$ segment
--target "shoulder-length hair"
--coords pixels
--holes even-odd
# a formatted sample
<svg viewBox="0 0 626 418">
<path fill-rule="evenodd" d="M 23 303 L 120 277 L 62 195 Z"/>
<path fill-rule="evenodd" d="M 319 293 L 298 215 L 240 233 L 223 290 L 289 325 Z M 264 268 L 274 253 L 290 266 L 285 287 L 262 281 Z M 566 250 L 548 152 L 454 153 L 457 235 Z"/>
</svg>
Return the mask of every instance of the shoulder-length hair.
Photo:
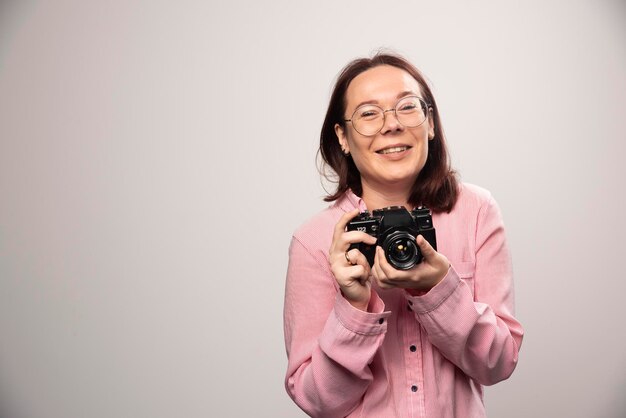
<svg viewBox="0 0 626 418">
<path fill-rule="evenodd" d="M 388 53 L 378 53 L 371 58 L 361 58 L 351 61 L 340 73 L 332 93 L 321 132 L 319 152 L 323 160 L 321 173 L 330 181 L 337 183 L 336 191 L 323 199 L 328 202 L 338 200 L 349 188 L 357 195 L 362 196 L 362 189 L 360 173 L 351 157 L 343 154 L 335 131 L 335 125 L 338 124 L 345 129 L 344 115 L 346 108 L 346 92 L 350 83 L 355 77 L 369 69 L 382 65 L 389 65 L 402 69 L 411 75 L 418 83 L 426 101 L 431 109 L 434 125 L 434 138 L 428 141 L 428 153 L 426 163 L 416 178 L 408 202 L 413 205 L 425 205 L 434 212 L 451 212 L 459 194 L 456 173 L 451 167 L 442 126 L 440 120 L 437 105 L 430 88 L 419 70 L 401 56 Z M 337 176 L 329 176 L 324 164 L 331 167 Z"/>
</svg>

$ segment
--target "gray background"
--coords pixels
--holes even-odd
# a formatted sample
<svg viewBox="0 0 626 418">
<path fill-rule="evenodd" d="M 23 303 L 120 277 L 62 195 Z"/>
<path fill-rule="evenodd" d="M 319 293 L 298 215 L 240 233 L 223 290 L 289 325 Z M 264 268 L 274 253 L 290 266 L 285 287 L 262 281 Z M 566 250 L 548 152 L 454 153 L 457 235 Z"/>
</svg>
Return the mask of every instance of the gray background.
<svg viewBox="0 0 626 418">
<path fill-rule="evenodd" d="M 282 333 L 282 305 L 288 246 L 292 230 L 326 205 L 314 158 L 319 131 L 334 78 L 347 61 L 386 46 L 404 54 L 427 74 L 438 100 L 453 159 L 464 180 L 490 189 L 501 205 L 514 257 L 518 317 L 526 329 L 519 367 L 510 379 L 486 390 L 486 404 L 491 417 L 614 417 L 626 414 L 626 286 L 621 264 L 624 258 L 625 210 L 626 7 L 619 1 L 436 2 L 368 1 L 235 1 L 224 4 L 201 1 L 1 1 L 0 5 L 0 416 L 12 418 L 124 417 L 304 417 L 282 388 L 286 362 Z"/>
</svg>

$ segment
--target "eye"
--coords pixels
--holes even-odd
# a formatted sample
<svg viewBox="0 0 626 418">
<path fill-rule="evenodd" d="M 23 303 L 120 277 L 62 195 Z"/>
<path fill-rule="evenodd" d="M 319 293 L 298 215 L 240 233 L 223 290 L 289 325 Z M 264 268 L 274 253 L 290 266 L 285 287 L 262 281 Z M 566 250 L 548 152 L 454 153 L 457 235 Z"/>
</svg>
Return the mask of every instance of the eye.
<svg viewBox="0 0 626 418">
<path fill-rule="evenodd" d="M 357 119 L 362 119 L 371 120 L 381 116 L 383 114 L 382 113 L 379 109 L 375 108 L 367 107 L 369 108 L 362 108 L 357 110 L 356 115 Z"/>
<path fill-rule="evenodd" d="M 397 107 L 397 112 L 407 113 L 411 113 L 419 109 L 420 107 L 420 102 L 416 99 L 412 98 L 410 99 L 404 100 L 399 103 Z"/>
<path fill-rule="evenodd" d="M 398 109 L 398 110 L 403 111 L 412 111 L 416 109 L 417 108 L 417 104 L 415 103 L 403 103 Z"/>
</svg>

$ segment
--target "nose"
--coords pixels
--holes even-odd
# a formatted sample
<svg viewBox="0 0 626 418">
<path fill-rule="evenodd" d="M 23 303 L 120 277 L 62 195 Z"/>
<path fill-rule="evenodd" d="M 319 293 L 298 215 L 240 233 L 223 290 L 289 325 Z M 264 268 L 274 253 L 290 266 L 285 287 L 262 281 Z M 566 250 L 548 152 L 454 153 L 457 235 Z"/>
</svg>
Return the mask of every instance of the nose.
<svg viewBox="0 0 626 418">
<path fill-rule="evenodd" d="M 404 127 L 398 120 L 394 109 L 388 109 L 383 112 L 384 117 L 383 126 L 380 133 L 384 134 L 388 132 L 399 131 L 403 131 Z"/>
</svg>

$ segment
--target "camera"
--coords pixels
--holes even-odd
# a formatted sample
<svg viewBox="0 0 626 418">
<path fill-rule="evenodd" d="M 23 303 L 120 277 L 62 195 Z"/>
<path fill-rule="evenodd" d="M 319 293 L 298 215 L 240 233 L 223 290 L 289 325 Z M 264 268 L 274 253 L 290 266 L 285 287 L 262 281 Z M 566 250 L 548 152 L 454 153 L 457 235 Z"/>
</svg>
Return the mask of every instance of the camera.
<svg viewBox="0 0 626 418">
<path fill-rule="evenodd" d="M 350 221 L 347 226 L 347 231 L 362 231 L 377 238 L 376 244 L 370 245 L 363 243 L 351 244 L 350 249 L 356 248 L 363 253 L 371 266 L 374 262 L 376 246 L 380 245 L 383 249 L 387 260 L 394 268 L 401 270 L 408 270 L 421 262 L 423 257 L 415 239 L 420 233 L 436 251 L 436 236 L 431 214 L 429 209 L 423 206 L 410 212 L 402 206 L 392 206 L 386 208 L 374 210 L 371 214 L 367 211 L 362 212 Z"/>
</svg>

